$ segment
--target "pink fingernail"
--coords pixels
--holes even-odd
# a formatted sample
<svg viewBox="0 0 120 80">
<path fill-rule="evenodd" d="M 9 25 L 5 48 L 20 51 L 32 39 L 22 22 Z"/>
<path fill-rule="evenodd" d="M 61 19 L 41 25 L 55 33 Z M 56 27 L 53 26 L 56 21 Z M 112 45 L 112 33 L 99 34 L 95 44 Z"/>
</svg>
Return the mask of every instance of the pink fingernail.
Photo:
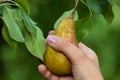
<svg viewBox="0 0 120 80">
<path fill-rule="evenodd" d="M 52 35 L 48 35 L 47 37 L 47 41 L 51 43 L 55 43 L 58 38 L 57 36 Z"/>
</svg>

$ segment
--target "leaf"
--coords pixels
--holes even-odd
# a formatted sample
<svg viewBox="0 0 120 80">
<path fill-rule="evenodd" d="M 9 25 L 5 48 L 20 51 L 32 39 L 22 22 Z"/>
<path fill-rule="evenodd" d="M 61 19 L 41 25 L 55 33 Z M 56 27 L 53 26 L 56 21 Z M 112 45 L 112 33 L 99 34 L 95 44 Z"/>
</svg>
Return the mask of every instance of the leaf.
<svg viewBox="0 0 120 80">
<path fill-rule="evenodd" d="M 114 3 L 118 5 L 120 8 L 120 0 L 112 0 L 113 2 Z"/>
<path fill-rule="evenodd" d="M 35 22 L 30 18 L 28 14 L 25 13 L 23 9 L 19 7 L 20 9 L 20 13 L 24 26 L 22 27 L 24 34 L 25 40 L 25 44 L 30 53 L 34 56 L 42 60 L 43 60 L 43 55 L 46 48 L 46 45 L 43 33 L 41 29 L 37 27 Z"/>
<path fill-rule="evenodd" d="M 0 16 L 4 15 L 3 14 L 4 7 L 0 5 Z"/>
<path fill-rule="evenodd" d="M 38 58 L 41 58 L 39 59 L 43 60 L 43 56 L 46 46 L 45 40 L 42 32 L 37 26 L 36 28 L 37 32 L 37 36 L 35 40 L 32 39 L 30 35 L 26 32 L 25 33 L 25 44 L 27 48 L 30 52 L 30 53 Z"/>
<path fill-rule="evenodd" d="M 94 13 L 103 14 L 104 17 L 109 24 L 113 21 L 114 15 L 112 9 L 112 1 L 110 0 L 87 0 L 87 3 L 90 7 Z"/>
<path fill-rule="evenodd" d="M 67 11 L 63 13 L 61 17 L 56 21 L 54 25 L 54 28 L 55 30 L 61 20 L 64 18 L 67 18 L 71 13 L 73 9 L 68 11 Z M 76 10 L 73 20 L 75 21 L 78 20 L 78 14 Z"/>
<path fill-rule="evenodd" d="M 2 33 L 3 37 L 8 44 L 15 49 L 16 49 L 17 45 L 17 42 L 16 42 L 12 39 L 11 38 L 6 27 L 4 26 L 2 29 Z"/>
<path fill-rule="evenodd" d="M 16 3 L 20 5 L 19 6 L 23 8 L 26 13 L 29 14 L 30 12 L 30 10 L 28 0 L 15 0 Z"/>
<path fill-rule="evenodd" d="M 92 27 L 91 16 L 92 18 L 92 13 L 90 7 L 88 7 L 88 5 L 82 0 L 80 1 L 89 9 L 87 9 L 89 13 L 89 14 L 76 21 L 75 20 L 76 33 L 76 37 L 78 42 L 85 38 L 90 32 Z M 83 13 L 85 12 L 81 12 Z M 80 15 L 82 15 L 81 13 Z M 83 15 L 84 15 L 85 14 L 83 14 Z"/>
<path fill-rule="evenodd" d="M 98 0 L 86 0 L 87 3 L 93 12 L 97 13 L 101 13 L 101 11 L 102 13 L 101 8 L 99 4 Z"/>
<path fill-rule="evenodd" d="M 113 4 L 113 0 L 108 0 L 108 2 L 112 5 Z"/>
<path fill-rule="evenodd" d="M 114 16 L 112 8 L 112 3 L 111 5 L 110 0 L 109 1 L 108 3 L 108 0 L 98 0 L 101 8 L 102 9 L 102 13 L 104 17 L 108 23 L 109 25 L 113 20 Z"/>
<path fill-rule="evenodd" d="M 23 9 L 20 9 L 22 19 L 24 24 L 26 28 L 31 34 L 34 38 L 36 38 L 34 37 L 38 34 L 37 33 L 35 26 L 36 25 L 29 16 L 25 13 Z"/>
<path fill-rule="evenodd" d="M 46 46 L 44 45 L 46 45 L 44 37 L 42 32 L 41 29 L 39 29 L 36 25 L 36 24 L 21 7 L 19 10 L 19 8 L 13 9 L 6 7 L 5 8 L 4 14 L 2 18 L 4 21 L 6 25 L 6 27 L 8 30 L 8 35 L 9 33 L 10 34 L 10 38 L 9 39 L 7 36 L 4 36 L 7 41 L 10 45 L 13 45 L 13 42 L 9 40 L 12 40 L 10 39 L 11 38 L 15 40 L 17 41 L 15 42 L 22 42 L 21 40 L 21 36 L 24 40 L 26 41 L 24 41 L 27 48 L 33 56 L 34 56 L 41 59 L 42 60 L 43 60 L 43 56 Z M 7 33 L 5 34 L 5 30 L 3 30 L 4 35 L 6 35 Z M 24 34 L 24 39 L 23 37 Z"/>
<path fill-rule="evenodd" d="M 5 24 L 8 29 L 9 34 L 11 38 L 18 42 L 24 42 L 24 38 L 18 24 L 17 24 L 15 19 L 14 18 L 15 14 L 17 14 L 18 10 L 19 9 L 11 9 L 6 6 L 5 5 L 4 13 L 2 18 Z"/>
<path fill-rule="evenodd" d="M 113 21 L 114 15 L 112 8 L 112 6 L 110 4 L 107 9 L 103 14 L 103 15 L 108 23 L 109 24 Z"/>
<path fill-rule="evenodd" d="M 75 22 L 76 28 L 76 37 L 78 42 L 85 38 L 89 33 L 91 30 L 92 24 L 91 19 L 87 18 L 83 18 L 85 19 L 79 19 L 79 20 Z"/>
</svg>

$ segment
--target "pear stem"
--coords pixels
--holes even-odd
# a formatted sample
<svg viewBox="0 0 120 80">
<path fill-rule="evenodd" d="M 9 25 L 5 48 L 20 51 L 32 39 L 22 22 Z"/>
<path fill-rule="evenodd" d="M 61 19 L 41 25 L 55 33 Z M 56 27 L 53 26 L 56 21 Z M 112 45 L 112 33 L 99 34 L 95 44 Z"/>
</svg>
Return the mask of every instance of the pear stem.
<svg viewBox="0 0 120 80">
<path fill-rule="evenodd" d="M 68 18 L 73 19 L 75 12 L 79 2 L 79 0 L 75 0 L 75 5 L 72 12 L 71 13 Z"/>
</svg>

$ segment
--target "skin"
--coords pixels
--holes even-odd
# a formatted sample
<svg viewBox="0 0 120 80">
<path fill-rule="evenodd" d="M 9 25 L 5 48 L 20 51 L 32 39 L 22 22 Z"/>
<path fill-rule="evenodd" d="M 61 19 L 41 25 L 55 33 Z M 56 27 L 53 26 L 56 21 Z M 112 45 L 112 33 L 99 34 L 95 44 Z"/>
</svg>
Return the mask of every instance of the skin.
<svg viewBox="0 0 120 80">
<path fill-rule="evenodd" d="M 56 36 L 52 36 L 52 38 L 55 37 L 55 41 L 53 38 L 53 42 L 52 40 L 51 42 L 49 38 L 47 38 L 46 42 L 47 40 L 47 44 L 54 48 L 54 49 L 58 51 L 62 51 L 66 57 L 70 60 L 72 69 L 72 76 L 59 76 L 51 73 L 44 64 L 40 64 L 38 67 L 39 72 L 48 80 L 103 80 L 103 78 L 100 71 L 99 65 L 98 58 L 94 51 L 93 51 L 82 43 L 79 43 L 78 45 L 79 47 L 74 46 L 73 44 L 64 39 L 57 37 L 57 38 L 56 40 Z M 54 32 L 55 31 L 50 31 L 49 34 L 53 34 Z M 73 54 L 74 53 L 76 54 Z"/>
</svg>

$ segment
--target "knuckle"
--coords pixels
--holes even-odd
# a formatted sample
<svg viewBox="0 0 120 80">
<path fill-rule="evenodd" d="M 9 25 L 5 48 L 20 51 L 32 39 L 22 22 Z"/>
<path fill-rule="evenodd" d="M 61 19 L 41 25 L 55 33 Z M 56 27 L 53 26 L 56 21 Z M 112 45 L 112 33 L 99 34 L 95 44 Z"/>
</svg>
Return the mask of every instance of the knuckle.
<svg viewBox="0 0 120 80">
<path fill-rule="evenodd" d="M 75 61 L 74 59 L 72 63 L 74 64 L 72 65 L 77 65 L 85 63 L 88 61 L 88 57 L 81 52 L 82 51 L 77 51 L 77 53 L 75 55 Z"/>
<path fill-rule="evenodd" d="M 69 49 L 69 42 L 66 40 L 61 38 L 61 40 L 60 38 L 56 44 L 59 49 L 62 50 L 62 51 L 67 49 L 68 47 Z"/>
</svg>

